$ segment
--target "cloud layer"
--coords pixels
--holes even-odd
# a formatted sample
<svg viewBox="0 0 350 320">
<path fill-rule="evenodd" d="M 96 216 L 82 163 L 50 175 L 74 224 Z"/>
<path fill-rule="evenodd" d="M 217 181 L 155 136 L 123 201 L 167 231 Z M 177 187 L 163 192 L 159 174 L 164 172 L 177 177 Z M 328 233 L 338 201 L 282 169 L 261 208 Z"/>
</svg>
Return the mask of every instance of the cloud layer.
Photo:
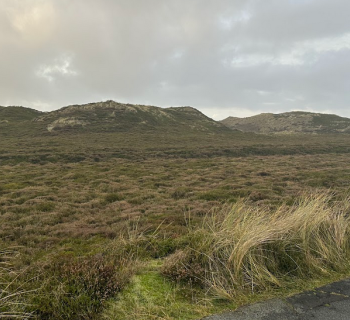
<svg viewBox="0 0 350 320">
<path fill-rule="evenodd" d="M 217 119 L 229 116 L 245 116 L 263 112 L 280 112 L 294 110 L 305 110 L 335 113 L 350 117 L 350 21 L 348 17 L 350 2 L 345 0 L 215 0 L 188 0 L 184 2 L 169 0 L 2 0 L 0 4 L 0 73 L 0 105 L 22 105 L 43 110 L 51 110 L 70 104 L 113 99 L 117 101 L 164 106 L 190 105 Z"/>
</svg>

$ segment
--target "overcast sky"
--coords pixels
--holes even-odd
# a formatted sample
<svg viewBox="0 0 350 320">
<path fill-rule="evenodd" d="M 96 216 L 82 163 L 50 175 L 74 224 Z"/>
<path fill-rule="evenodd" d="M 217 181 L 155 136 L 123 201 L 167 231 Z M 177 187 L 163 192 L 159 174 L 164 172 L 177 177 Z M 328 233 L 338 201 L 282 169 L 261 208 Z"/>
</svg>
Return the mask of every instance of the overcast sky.
<svg viewBox="0 0 350 320">
<path fill-rule="evenodd" d="M 56 109 L 67 105 L 101 101 L 111 99 L 116 101 L 161 106 L 193 106 L 216 120 L 230 116 L 248 116 L 262 112 L 280 112 L 299 110 L 333 113 L 350 117 L 350 0 L 0 0 L 0 105 L 21 105 L 44 111 Z"/>
</svg>

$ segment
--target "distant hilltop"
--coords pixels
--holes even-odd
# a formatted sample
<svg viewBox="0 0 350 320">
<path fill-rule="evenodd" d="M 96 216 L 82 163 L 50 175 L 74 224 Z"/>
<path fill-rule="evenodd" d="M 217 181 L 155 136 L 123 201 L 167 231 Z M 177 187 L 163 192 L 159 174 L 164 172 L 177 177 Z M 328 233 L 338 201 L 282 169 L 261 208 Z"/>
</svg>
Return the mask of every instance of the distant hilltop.
<svg viewBox="0 0 350 320">
<path fill-rule="evenodd" d="M 246 132 L 251 132 L 263 134 L 280 134 L 303 133 L 309 133 L 313 134 L 322 133 L 350 133 L 350 119 L 331 114 L 314 113 L 308 112 L 294 111 L 296 112 L 290 112 L 278 114 L 267 113 L 263 113 L 255 116 L 243 118 L 233 117 L 229 117 L 221 121 L 220 122 L 229 128 Z"/>
<path fill-rule="evenodd" d="M 195 108 L 189 107 L 178 107 L 162 108 L 153 106 L 126 104 L 110 100 L 103 102 L 92 103 L 81 105 L 73 105 L 49 112 L 40 112 L 32 109 L 21 107 L 0 107 L 0 130 L 4 132 L 11 127 L 17 127 L 17 130 L 25 129 L 31 127 L 31 131 L 35 130 L 44 134 L 55 134 L 75 132 L 87 133 L 92 132 L 133 132 L 138 133 L 153 131 L 160 133 L 165 132 L 187 132 L 192 133 L 199 132 L 211 134 L 220 133 L 231 132 L 231 130 L 222 124 L 206 116 Z"/>
<path fill-rule="evenodd" d="M 350 133 L 350 119 L 335 115 L 297 111 L 278 114 L 267 113 L 245 118 L 229 117 L 221 121 L 215 121 L 194 108 L 190 107 L 179 107 L 161 108 L 153 106 L 120 103 L 110 100 L 109 101 L 92 103 L 81 105 L 73 105 L 49 112 L 43 112 L 23 107 L 0 107 L 0 134 L 7 136 L 22 134 L 41 135 L 52 135 L 66 133 L 89 133 L 116 132 L 133 133 L 154 132 L 161 134 L 166 132 L 176 134 L 180 132 L 191 134 L 199 133 L 213 135 L 218 133 L 231 135 L 234 131 L 249 132 L 263 134 L 282 134 L 305 133 L 318 134 Z"/>
</svg>

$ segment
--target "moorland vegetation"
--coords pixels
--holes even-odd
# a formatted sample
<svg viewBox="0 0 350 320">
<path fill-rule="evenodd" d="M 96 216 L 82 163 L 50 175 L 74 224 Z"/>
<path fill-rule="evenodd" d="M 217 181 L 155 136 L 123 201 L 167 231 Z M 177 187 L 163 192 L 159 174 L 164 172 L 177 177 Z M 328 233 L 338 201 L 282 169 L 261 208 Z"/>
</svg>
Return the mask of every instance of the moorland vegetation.
<svg viewBox="0 0 350 320">
<path fill-rule="evenodd" d="M 106 102 L 65 108 L 48 114 L 25 108 L 0 108 L 0 239 L 0 318 L 69 319 L 198 319 L 205 315 L 277 295 L 286 295 L 350 275 L 350 225 L 349 221 L 350 151 L 349 136 L 345 134 L 312 134 L 262 135 L 231 130 L 188 107 L 163 109 Z"/>
</svg>

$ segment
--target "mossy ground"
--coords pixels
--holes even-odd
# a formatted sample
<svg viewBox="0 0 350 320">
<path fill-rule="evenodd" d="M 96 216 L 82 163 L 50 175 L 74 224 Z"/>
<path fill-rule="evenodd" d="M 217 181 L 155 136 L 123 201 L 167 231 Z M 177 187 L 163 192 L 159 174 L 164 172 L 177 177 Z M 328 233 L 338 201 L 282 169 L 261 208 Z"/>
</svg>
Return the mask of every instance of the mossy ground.
<svg viewBox="0 0 350 320">
<path fill-rule="evenodd" d="M 101 317 L 106 320 L 132 320 L 136 319 L 145 320 L 191 320 L 200 319 L 206 316 L 218 313 L 235 310 L 241 306 L 274 298 L 284 298 L 304 291 L 311 290 L 329 283 L 343 279 L 350 276 L 350 271 L 341 274 L 335 273 L 319 278 L 311 279 L 307 281 L 300 279 L 290 279 L 289 283 L 287 282 L 285 287 L 279 288 L 271 288 L 260 293 L 242 292 L 236 296 L 234 300 L 224 300 L 209 296 L 199 289 L 174 283 L 165 278 L 161 273 L 161 268 L 163 261 L 158 259 L 150 261 L 146 264 L 141 272 L 134 276 L 131 282 L 123 292 L 115 298 L 109 300 Z"/>
<path fill-rule="evenodd" d="M 144 320 L 153 319 L 198 319 L 205 315 L 209 314 L 216 310 L 209 302 L 205 303 L 204 299 L 196 301 L 190 297 L 184 295 L 184 289 L 163 277 L 160 272 L 160 265 L 161 261 L 152 261 L 147 264 L 144 270 L 135 276 L 130 284 L 117 299 L 110 301 L 103 315 L 105 319 L 112 320 L 123 319 L 127 320 L 136 319 Z"/>
</svg>

